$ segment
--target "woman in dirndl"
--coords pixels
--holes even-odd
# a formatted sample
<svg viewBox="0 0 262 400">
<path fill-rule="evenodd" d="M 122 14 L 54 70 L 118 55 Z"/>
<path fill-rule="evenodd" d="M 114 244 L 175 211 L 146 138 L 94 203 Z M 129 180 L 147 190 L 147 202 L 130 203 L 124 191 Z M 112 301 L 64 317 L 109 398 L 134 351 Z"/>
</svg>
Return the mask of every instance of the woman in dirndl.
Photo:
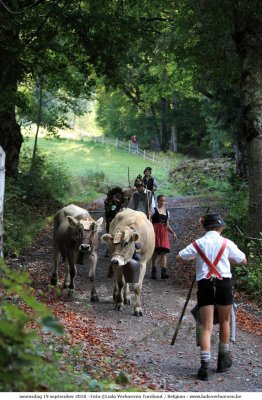
<svg viewBox="0 0 262 400">
<path fill-rule="evenodd" d="M 164 195 L 158 195 L 157 198 L 157 207 L 154 208 L 154 213 L 151 219 L 154 228 L 155 234 L 155 249 L 152 258 L 152 279 L 157 279 L 157 274 L 156 264 L 159 258 L 161 269 L 161 279 L 166 279 L 170 277 L 167 273 L 167 255 L 170 251 L 170 243 L 168 235 L 168 232 L 172 234 L 175 241 L 177 238 L 176 234 L 170 225 L 169 220 L 170 215 L 165 206 L 166 200 Z"/>
</svg>

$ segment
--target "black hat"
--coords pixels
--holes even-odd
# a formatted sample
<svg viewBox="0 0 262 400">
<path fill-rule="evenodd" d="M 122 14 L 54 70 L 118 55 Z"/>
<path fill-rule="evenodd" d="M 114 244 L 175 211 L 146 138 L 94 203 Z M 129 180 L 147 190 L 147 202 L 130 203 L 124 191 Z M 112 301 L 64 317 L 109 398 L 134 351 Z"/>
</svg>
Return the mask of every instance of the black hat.
<svg viewBox="0 0 262 400">
<path fill-rule="evenodd" d="M 201 220 L 202 224 L 204 228 L 212 228 L 225 227 L 226 225 L 225 221 L 223 219 L 219 213 L 212 213 L 205 215 Z"/>
<path fill-rule="evenodd" d="M 152 171 L 152 168 L 150 167 L 146 167 L 143 172 L 145 174 L 146 171 L 148 170 L 150 173 L 151 175 Z"/>
<path fill-rule="evenodd" d="M 134 185 L 134 186 L 138 187 L 139 186 L 144 186 L 144 182 L 142 176 L 139 174 L 136 179 Z"/>
</svg>

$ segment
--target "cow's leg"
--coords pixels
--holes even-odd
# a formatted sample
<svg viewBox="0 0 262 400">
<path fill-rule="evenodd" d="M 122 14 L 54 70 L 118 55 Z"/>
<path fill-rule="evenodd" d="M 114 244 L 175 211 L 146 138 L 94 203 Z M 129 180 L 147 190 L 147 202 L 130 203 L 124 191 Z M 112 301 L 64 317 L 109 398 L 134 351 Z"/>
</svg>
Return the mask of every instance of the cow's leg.
<svg viewBox="0 0 262 400">
<path fill-rule="evenodd" d="M 90 281 L 92 285 L 91 286 L 91 296 L 90 301 L 93 302 L 98 302 L 99 300 L 99 298 L 98 298 L 95 286 L 95 278 L 97 262 L 97 254 L 91 254 L 88 258 L 90 266 L 89 275 Z"/>
<path fill-rule="evenodd" d="M 55 246 L 54 253 L 54 266 L 51 277 L 51 285 L 56 286 L 57 284 L 58 271 L 58 267 L 60 260 L 60 253 L 56 247 Z"/>
<path fill-rule="evenodd" d="M 141 298 L 142 284 L 146 270 L 146 264 L 142 263 L 142 267 L 140 271 L 140 274 L 138 283 L 135 283 L 134 286 L 135 300 L 134 311 L 134 315 L 137 316 L 142 316 Z"/>
<path fill-rule="evenodd" d="M 115 308 L 117 311 L 121 311 L 123 310 L 124 300 L 123 291 L 125 283 L 123 273 L 122 274 L 118 268 L 116 282 L 118 289 L 118 294 L 115 296 L 116 300 L 116 304 Z"/>
<path fill-rule="evenodd" d="M 73 253 L 74 254 L 70 254 L 67 256 L 69 267 L 70 280 L 69 287 L 70 290 L 74 290 L 75 286 L 74 284 L 75 278 L 77 271 L 75 261 L 75 254 Z"/>
<path fill-rule="evenodd" d="M 64 279 L 63 288 L 68 288 L 70 283 L 70 282 L 69 265 L 67 257 L 66 256 L 64 265 L 65 269 L 65 275 Z"/>
<path fill-rule="evenodd" d="M 130 305 L 131 301 L 130 293 L 129 288 L 129 284 L 127 283 L 125 283 L 124 288 L 124 304 L 126 304 Z"/>
<path fill-rule="evenodd" d="M 119 294 L 119 290 L 118 285 L 115 281 L 113 293 L 113 300 L 116 302 L 118 298 Z"/>
</svg>

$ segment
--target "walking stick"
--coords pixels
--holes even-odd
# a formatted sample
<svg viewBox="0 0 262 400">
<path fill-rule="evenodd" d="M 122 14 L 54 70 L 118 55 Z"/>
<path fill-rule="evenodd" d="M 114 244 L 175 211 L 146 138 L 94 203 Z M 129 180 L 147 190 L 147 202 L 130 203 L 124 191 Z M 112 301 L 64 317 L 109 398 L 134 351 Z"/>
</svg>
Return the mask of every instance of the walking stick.
<svg viewBox="0 0 262 400">
<path fill-rule="evenodd" d="M 175 332 L 172 339 L 171 344 L 172 345 L 174 345 L 179 329 L 182 322 L 183 317 L 185 313 L 186 308 L 191 295 L 191 294 L 196 278 L 195 274 L 189 290 L 186 301 L 184 305 L 183 309 L 176 327 Z"/>
<path fill-rule="evenodd" d="M 129 170 L 129 166 L 127 167 L 128 169 L 128 183 L 129 187 L 131 187 L 130 182 L 130 177 Z"/>
<path fill-rule="evenodd" d="M 149 200 L 148 189 L 146 185 L 146 189 L 147 203 L 148 217 L 149 221 L 150 219 L 150 215 Z"/>
</svg>

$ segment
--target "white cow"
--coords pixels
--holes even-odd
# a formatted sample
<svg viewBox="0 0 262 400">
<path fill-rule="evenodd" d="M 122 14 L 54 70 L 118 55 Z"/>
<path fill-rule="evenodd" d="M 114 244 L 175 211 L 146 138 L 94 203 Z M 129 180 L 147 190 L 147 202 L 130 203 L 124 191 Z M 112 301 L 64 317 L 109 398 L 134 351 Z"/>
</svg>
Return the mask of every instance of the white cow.
<svg viewBox="0 0 262 400">
<path fill-rule="evenodd" d="M 138 269 L 138 277 L 137 281 L 134 285 L 135 298 L 134 313 L 137 317 L 142 315 L 141 298 L 142 283 L 146 272 L 146 263 L 152 256 L 155 244 L 155 235 L 152 223 L 147 218 L 145 214 L 141 212 L 132 210 L 127 208 L 117 214 L 110 224 L 109 233 L 102 236 L 102 240 L 106 241 L 111 255 L 111 264 L 115 280 L 115 284 L 113 297 L 116 302 L 116 310 L 123 310 L 123 304 L 130 304 L 130 299 L 129 286 L 125 278 L 125 268 Z"/>
</svg>

